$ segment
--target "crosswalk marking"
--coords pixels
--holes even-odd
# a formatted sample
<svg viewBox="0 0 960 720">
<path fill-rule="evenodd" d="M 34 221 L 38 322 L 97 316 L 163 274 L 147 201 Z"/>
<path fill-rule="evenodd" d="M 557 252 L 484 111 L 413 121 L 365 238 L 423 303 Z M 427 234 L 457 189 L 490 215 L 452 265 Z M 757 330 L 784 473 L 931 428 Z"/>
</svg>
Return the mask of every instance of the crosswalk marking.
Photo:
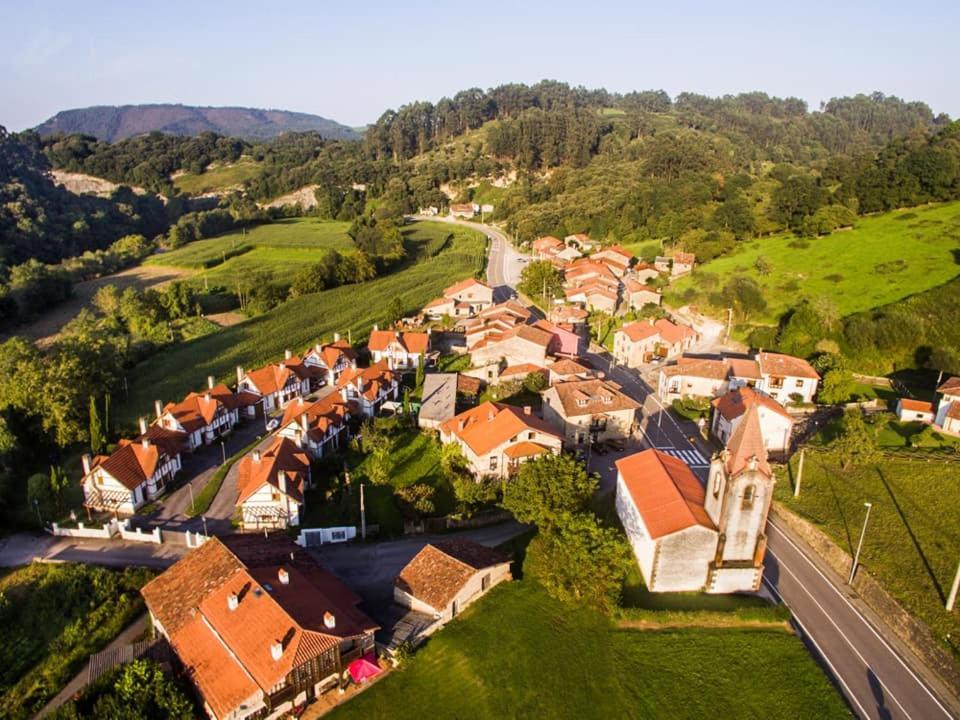
<svg viewBox="0 0 960 720">
<path fill-rule="evenodd" d="M 684 461 L 688 465 L 692 467 L 706 467 L 708 463 L 705 457 L 697 449 L 678 449 L 670 447 L 658 447 L 657 449 Z"/>
</svg>

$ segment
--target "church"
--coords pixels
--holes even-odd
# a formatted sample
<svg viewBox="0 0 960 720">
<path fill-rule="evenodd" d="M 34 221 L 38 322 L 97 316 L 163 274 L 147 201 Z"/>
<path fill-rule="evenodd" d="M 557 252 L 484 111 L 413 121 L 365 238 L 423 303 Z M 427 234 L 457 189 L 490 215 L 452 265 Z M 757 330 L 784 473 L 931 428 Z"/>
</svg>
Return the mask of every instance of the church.
<svg viewBox="0 0 960 720">
<path fill-rule="evenodd" d="M 655 449 L 645 450 L 617 461 L 616 507 L 648 588 L 655 592 L 701 591 L 711 593 L 727 593 L 759 590 L 766 546 L 765 528 L 773 494 L 774 481 L 763 440 L 757 408 L 752 405 L 736 427 L 725 449 L 712 458 L 706 488 L 683 460 Z"/>
</svg>

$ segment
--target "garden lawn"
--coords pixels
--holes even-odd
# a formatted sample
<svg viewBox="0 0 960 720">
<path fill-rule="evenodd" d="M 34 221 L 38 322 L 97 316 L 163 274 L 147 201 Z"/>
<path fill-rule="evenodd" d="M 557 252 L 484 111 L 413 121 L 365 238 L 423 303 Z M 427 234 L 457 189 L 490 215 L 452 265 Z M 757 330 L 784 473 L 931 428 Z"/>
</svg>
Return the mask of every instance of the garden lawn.
<svg viewBox="0 0 960 720">
<path fill-rule="evenodd" d="M 436 635 L 412 659 L 408 667 L 394 673 L 334 711 L 329 717 L 339 720 L 354 718 L 394 720 L 432 718 L 660 718 L 666 719 L 716 717 L 757 718 L 833 718 L 850 717 L 843 702 L 797 637 L 784 629 L 694 629 L 670 631 L 615 630 L 608 618 L 589 610 L 567 606 L 550 598 L 532 578 L 499 585 Z"/>
<path fill-rule="evenodd" d="M 201 194 L 217 190 L 224 190 L 241 186 L 244 182 L 257 176 L 261 170 L 260 164 L 249 158 L 242 158 L 238 162 L 211 168 L 201 174 L 186 173 L 173 178 L 174 187 L 182 193 L 194 195 Z"/>
<path fill-rule="evenodd" d="M 151 256 L 144 264 L 152 265 L 182 267 L 199 269 L 223 261 L 224 256 L 247 247 L 257 250 L 270 249 L 277 251 L 290 250 L 325 250 L 332 249 L 344 252 L 352 251 L 354 246 L 348 234 L 349 223 L 320 220 L 316 218 L 296 218 L 280 220 L 256 226 L 244 232 L 235 232 L 213 238 L 194 241 L 176 249 Z M 302 256 L 293 255 L 294 259 L 302 260 Z M 227 264 L 233 261 L 227 257 Z"/>
<path fill-rule="evenodd" d="M 798 238 L 789 234 L 759 239 L 746 243 L 742 250 L 706 263 L 692 276 L 679 280 L 670 287 L 667 300 L 671 304 L 685 304 L 680 295 L 689 288 L 702 289 L 697 275 L 713 274 L 722 286 L 726 278 L 739 273 L 755 278 L 764 289 L 768 306 L 766 312 L 751 318 L 753 322 L 773 321 L 803 299 L 830 298 L 843 316 L 888 304 L 948 282 L 960 274 L 956 252 L 960 247 L 960 201 L 860 218 L 854 230 L 836 232 L 820 238 Z M 773 266 L 768 275 L 761 275 L 754 264 L 761 255 Z"/>
<path fill-rule="evenodd" d="M 782 479 L 776 486 L 776 498 L 789 508 L 821 527 L 845 550 L 853 554 L 864 517 L 864 502 L 872 502 L 873 506 L 861 556 L 862 565 L 887 588 L 907 610 L 929 625 L 938 639 L 960 660 L 960 614 L 946 612 L 944 604 L 957 568 L 957 552 L 960 542 L 960 462 L 884 459 L 881 463 L 840 471 L 829 452 L 807 452 L 800 498 L 793 498 L 792 479 Z"/>
<path fill-rule="evenodd" d="M 12 571 L 0 577 L 0 718 L 26 718 L 32 716 L 68 682 L 87 660 L 89 655 L 102 649 L 144 609 L 139 590 L 153 575 L 149 570 L 133 567 L 119 572 L 89 565 L 36 563 Z"/>
<path fill-rule="evenodd" d="M 268 313 L 201 338 L 165 348 L 128 372 L 129 396 L 125 402 L 117 404 L 115 415 L 119 422 L 133 424 L 139 414 L 149 413 L 155 399 L 166 401 L 182 398 L 187 392 L 201 388 L 207 375 L 229 383 L 235 382 L 235 368 L 239 365 L 252 369 L 282 358 L 285 348 L 298 352 L 321 340 L 330 341 L 334 332 L 339 332 L 346 338 L 349 330 L 358 344 L 368 335 L 373 323 L 386 323 L 392 298 L 399 298 L 405 311 L 414 312 L 452 283 L 480 272 L 484 257 L 484 238 L 477 232 L 444 224 L 424 222 L 408 226 L 409 238 L 417 250 L 415 258 L 386 276 L 365 283 L 345 286 L 289 300 Z M 454 235 L 452 242 L 443 242 L 452 231 Z"/>
</svg>

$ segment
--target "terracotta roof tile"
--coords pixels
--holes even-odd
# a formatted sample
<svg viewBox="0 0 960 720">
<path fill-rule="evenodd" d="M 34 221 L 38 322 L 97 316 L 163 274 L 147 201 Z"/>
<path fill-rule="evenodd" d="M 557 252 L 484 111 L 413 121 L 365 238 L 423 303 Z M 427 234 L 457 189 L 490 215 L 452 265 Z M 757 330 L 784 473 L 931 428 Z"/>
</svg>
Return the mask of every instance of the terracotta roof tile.
<svg viewBox="0 0 960 720">
<path fill-rule="evenodd" d="M 599 379 L 587 379 L 559 383 L 544 391 L 545 395 L 555 393 L 560 400 L 562 413 L 565 417 L 600 414 L 617 411 L 638 409 L 641 405 L 622 392 L 618 387 L 607 381 Z"/>
<path fill-rule="evenodd" d="M 792 420 L 789 414 L 782 405 L 769 396 L 748 386 L 742 386 L 710 401 L 722 417 L 729 421 L 741 416 L 750 408 L 754 406 L 762 406 L 783 417 Z"/>
<path fill-rule="evenodd" d="M 373 330 L 367 344 L 370 351 L 384 351 L 394 344 L 398 344 L 406 352 L 410 354 L 421 354 L 428 351 L 430 334 L 423 332 L 401 332 L 386 330 Z"/>
<path fill-rule="evenodd" d="M 532 430 L 560 439 L 556 431 L 551 425 L 531 414 L 526 414 L 523 409 L 500 403 L 486 402 L 453 417 L 441 425 L 441 433 L 455 435 L 465 442 L 476 455 L 483 455 L 522 433 Z"/>
<path fill-rule="evenodd" d="M 900 407 L 905 410 L 916 412 L 934 413 L 934 407 L 932 403 L 908 398 L 900 398 L 899 401 Z"/>
<path fill-rule="evenodd" d="M 236 505 L 240 505 L 266 483 L 280 490 L 279 472 L 285 473 L 287 487 L 286 494 L 298 503 L 303 502 L 303 492 L 309 471 L 309 459 L 305 452 L 291 439 L 278 436 L 269 447 L 261 452 L 259 461 L 255 459 L 256 450 L 242 458 L 238 464 L 237 483 L 239 494 Z"/>
<path fill-rule="evenodd" d="M 942 383 L 937 389 L 937 392 L 943 394 L 960 395 L 960 376 L 956 376 L 950 378 Z"/>
<path fill-rule="evenodd" d="M 766 375 L 820 379 L 819 375 L 806 360 L 788 355 L 765 352 L 759 352 L 756 357 L 761 373 Z"/>
<path fill-rule="evenodd" d="M 704 504 L 705 495 L 703 486 L 687 465 L 681 460 L 651 448 L 616 461 L 616 466 L 635 506 L 640 514 L 652 539 L 657 539 L 697 525 L 716 531 L 715 526 L 705 511 Z"/>
<path fill-rule="evenodd" d="M 474 278 L 468 278 L 446 288 L 443 292 L 446 297 L 450 297 L 462 291 L 472 287 L 478 286 L 492 291 L 492 288 L 487 284 Z"/>
<path fill-rule="evenodd" d="M 748 408 L 743 418 L 737 425 L 727 444 L 725 466 L 729 475 L 734 476 L 749 466 L 752 462 L 756 461 L 758 470 L 769 477 L 773 475 L 767 460 L 768 456 L 764 443 L 757 404 L 752 404 Z"/>
<path fill-rule="evenodd" d="M 402 570 L 395 580 L 395 586 L 438 611 L 443 611 L 468 581 L 480 570 L 509 562 L 509 557 L 498 551 L 467 540 L 456 540 L 426 545 Z"/>
</svg>

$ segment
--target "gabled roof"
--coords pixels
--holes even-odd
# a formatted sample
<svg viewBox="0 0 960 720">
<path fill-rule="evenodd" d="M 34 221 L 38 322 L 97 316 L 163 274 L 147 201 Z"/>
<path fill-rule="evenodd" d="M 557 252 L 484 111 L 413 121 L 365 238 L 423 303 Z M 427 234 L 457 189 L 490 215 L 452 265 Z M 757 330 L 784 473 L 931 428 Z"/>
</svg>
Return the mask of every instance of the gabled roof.
<svg viewBox="0 0 960 720">
<path fill-rule="evenodd" d="M 342 357 L 352 361 L 356 359 L 357 353 L 349 342 L 341 339 L 331 343 L 315 345 L 307 354 L 315 357 L 319 359 L 326 368 L 333 368 Z"/>
<path fill-rule="evenodd" d="M 808 362 L 804 359 L 782 354 L 766 352 L 759 352 L 756 357 L 761 373 L 766 375 L 820 379 L 819 375 Z"/>
<path fill-rule="evenodd" d="M 725 454 L 725 467 L 728 475 L 732 477 L 756 463 L 756 469 L 767 476 L 772 476 L 772 471 L 768 463 L 768 456 L 763 439 L 760 421 L 758 405 L 754 403 L 748 407 L 744 416 L 734 430 L 727 444 Z"/>
<path fill-rule="evenodd" d="M 588 379 L 584 380 L 574 380 L 556 384 L 543 393 L 556 393 L 562 406 L 556 409 L 566 417 L 600 414 L 625 410 L 637 410 L 641 405 L 625 394 L 613 383 L 599 379 Z"/>
<path fill-rule="evenodd" d="M 280 427 L 286 427 L 293 423 L 303 426 L 303 418 L 306 418 L 307 432 L 313 439 L 321 440 L 331 426 L 340 426 L 354 410 L 349 402 L 343 401 L 337 393 L 332 393 L 310 404 L 301 397 L 289 403 L 285 409 L 284 414 Z"/>
<path fill-rule="evenodd" d="M 343 372 L 335 385 L 339 388 L 349 385 L 356 387 L 358 379 L 364 396 L 370 399 L 375 399 L 381 388 L 391 386 L 396 380 L 397 376 L 395 372 L 390 369 L 387 360 L 382 360 L 366 368 L 351 368 Z"/>
<path fill-rule="evenodd" d="M 726 357 L 725 361 L 729 367 L 731 377 L 753 379 L 759 380 L 761 378 L 759 365 L 756 360 L 749 358 Z"/>
<path fill-rule="evenodd" d="M 641 282 L 634 278 L 628 278 L 624 281 L 624 285 L 629 294 L 640 293 L 650 293 L 658 295 L 661 293 L 656 288 Z"/>
<path fill-rule="evenodd" d="M 164 414 L 170 414 L 187 433 L 211 424 L 224 406 L 219 399 L 213 396 L 212 392 L 201 394 L 192 391 L 179 403 L 169 403 L 163 408 Z"/>
<path fill-rule="evenodd" d="M 424 376 L 421 398 L 421 405 L 418 416 L 421 419 L 436 421 L 444 421 L 455 415 L 458 380 L 458 373 L 431 373 Z"/>
<path fill-rule="evenodd" d="M 900 398 L 899 401 L 900 407 L 905 410 L 916 412 L 934 413 L 934 408 L 933 403 L 907 398 Z"/>
<path fill-rule="evenodd" d="M 681 252 L 676 252 L 671 256 L 674 262 L 682 264 L 693 264 L 695 261 L 695 254 L 691 253 Z"/>
<path fill-rule="evenodd" d="M 204 699 L 218 717 L 227 717 L 243 702 L 260 691 L 267 693 L 296 667 L 345 641 L 377 629 L 376 624 L 357 608 L 359 598 L 285 536 L 235 535 L 220 539 L 213 537 L 141 589 L 149 609 L 164 629 L 182 663 Z M 280 641 L 283 653 L 275 661 L 270 647 Z M 288 583 L 280 582 L 280 570 L 285 571 Z M 236 596 L 236 606 L 231 610 L 229 597 Z M 332 616 L 333 628 L 324 620 Z"/>
<path fill-rule="evenodd" d="M 946 380 L 937 388 L 937 392 L 943 394 L 956 395 L 960 395 L 960 376 L 955 376 Z"/>
<path fill-rule="evenodd" d="M 407 353 L 412 355 L 421 354 L 427 352 L 429 344 L 429 334 L 424 332 L 404 332 L 384 330 L 373 330 L 367 343 L 370 351 L 384 351 L 394 344 L 399 346 Z"/>
<path fill-rule="evenodd" d="M 530 363 L 521 363 L 523 364 L 514 365 L 506 367 L 500 374 L 500 378 L 515 376 L 525 376 L 534 372 L 545 373 L 545 369 L 541 366 Z"/>
<path fill-rule="evenodd" d="M 705 493 L 703 487 L 691 469 L 681 460 L 653 448 L 629 456 L 616 461 L 616 467 L 652 539 L 657 539 L 694 526 L 701 526 L 711 530 L 717 530 L 704 508 Z"/>
<path fill-rule="evenodd" d="M 281 362 L 277 364 L 270 364 L 259 369 L 246 374 L 246 379 L 263 395 L 267 395 L 278 392 L 289 382 L 290 378 L 295 376 L 292 370 L 286 366 L 285 362 Z"/>
<path fill-rule="evenodd" d="M 554 248 L 554 249 L 563 247 L 563 243 L 559 238 L 547 235 L 539 238 L 533 242 L 532 247 L 535 251 L 541 252 L 549 248 Z"/>
<path fill-rule="evenodd" d="M 763 407 L 793 422 L 792 418 L 782 405 L 769 396 L 748 386 L 742 386 L 719 397 L 715 398 L 711 401 L 716 410 L 724 419 L 731 421 L 743 415 L 752 407 L 756 406 Z"/>
<path fill-rule="evenodd" d="M 509 557 L 498 551 L 468 540 L 455 540 L 425 545 L 401 571 L 394 581 L 396 587 L 438 611 L 443 611 L 475 574 L 484 569 L 509 562 Z"/>
<path fill-rule="evenodd" d="M 132 491 L 148 480 L 156 471 L 161 462 L 163 453 L 161 449 L 148 438 L 148 436 L 134 441 L 123 439 L 119 441 L 117 449 L 110 456 L 97 456 L 93 462 L 93 468 L 100 467 L 128 489 Z"/>
<path fill-rule="evenodd" d="M 278 436 L 270 446 L 259 453 L 259 460 L 256 459 L 256 450 L 241 459 L 238 466 L 237 485 L 239 495 L 236 504 L 240 505 L 264 485 L 268 484 L 281 491 L 278 474 L 282 472 L 286 478 L 286 494 L 297 503 L 303 502 L 303 490 L 309 471 L 309 459 L 305 452 L 291 439 Z"/>
<path fill-rule="evenodd" d="M 457 415 L 443 423 L 440 428 L 442 433 L 456 435 L 477 455 L 483 455 L 520 434 L 527 431 L 535 431 L 561 440 L 555 429 L 551 425 L 531 414 L 527 414 L 523 409 L 500 403 L 494 403 L 488 401 Z"/>
<path fill-rule="evenodd" d="M 632 323 L 621 328 L 619 332 L 623 332 L 631 341 L 635 342 L 658 335 L 667 344 L 674 345 L 687 338 L 696 336 L 696 332 L 689 326 L 676 324 L 665 318 L 660 318 L 654 322 L 640 321 Z"/>
<path fill-rule="evenodd" d="M 587 311 L 579 307 L 568 305 L 560 305 L 550 310 L 550 315 L 553 321 L 559 323 L 575 323 L 585 321 L 589 315 Z"/>
<path fill-rule="evenodd" d="M 675 365 L 663 367 L 660 371 L 667 377 L 681 376 L 703 378 L 713 380 L 722 380 L 726 379 L 729 369 L 727 365 L 723 360 L 704 358 L 689 358 L 681 356 Z"/>
<path fill-rule="evenodd" d="M 569 375 L 594 374 L 593 369 L 581 363 L 570 359 L 566 358 L 557 361 L 548 366 L 548 370 L 553 374 L 564 376 Z"/>
<path fill-rule="evenodd" d="M 483 282 L 474 278 L 468 278 L 446 288 L 443 292 L 444 294 L 448 298 L 464 290 L 478 286 L 492 292 L 492 288 L 490 286 Z"/>
</svg>

